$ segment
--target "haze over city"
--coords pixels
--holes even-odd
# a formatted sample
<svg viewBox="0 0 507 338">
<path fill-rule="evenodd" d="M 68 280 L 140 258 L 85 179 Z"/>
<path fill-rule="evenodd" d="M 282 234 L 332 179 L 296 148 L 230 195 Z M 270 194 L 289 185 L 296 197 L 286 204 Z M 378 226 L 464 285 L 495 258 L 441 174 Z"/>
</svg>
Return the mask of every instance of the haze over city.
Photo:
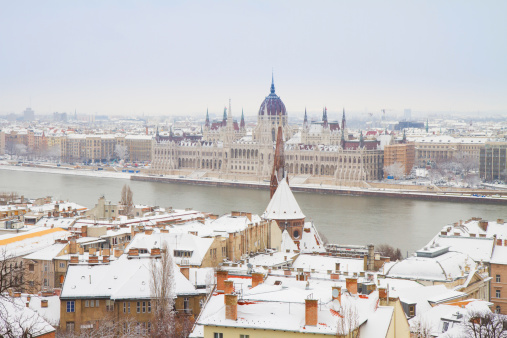
<svg viewBox="0 0 507 338">
<path fill-rule="evenodd" d="M 268 94 L 273 68 L 277 94 L 283 99 L 289 111 L 302 116 L 305 107 L 311 112 L 321 112 L 326 105 L 331 113 L 338 113 L 344 106 L 351 115 L 364 115 L 368 112 L 378 113 L 382 109 L 401 111 L 410 107 L 414 113 L 451 112 L 504 114 L 507 110 L 507 45 L 505 41 L 507 4 L 502 1 L 475 2 L 355 1 L 204 2 L 162 1 L 141 2 L 125 1 L 47 2 L 18 1 L 3 3 L 0 15 L 1 71 L 0 92 L 0 114 L 20 113 L 30 105 L 37 114 L 51 114 L 56 111 L 87 114 L 134 115 L 203 115 L 208 107 L 211 113 L 220 114 L 231 97 L 234 116 L 239 116 L 242 108 L 247 116 L 257 115 L 260 101 Z"/>
</svg>

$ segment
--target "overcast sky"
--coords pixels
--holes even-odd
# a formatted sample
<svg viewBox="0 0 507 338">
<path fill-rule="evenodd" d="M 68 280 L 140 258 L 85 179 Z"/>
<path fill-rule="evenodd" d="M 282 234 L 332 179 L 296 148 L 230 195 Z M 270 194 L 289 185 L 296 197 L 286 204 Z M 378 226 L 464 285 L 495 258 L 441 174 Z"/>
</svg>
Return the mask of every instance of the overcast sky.
<svg viewBox="0 0 507 338">
<path fill-rule="evenodd" d="M 305 108 L 318 114 L 325 105 L 331 113 L 346 110 L 357 114 L 378 113 L 383 108 L 395 111 L 410 107 L 415 112 L 447 111 L 454 112 L 507 112 L 507 1 L 357 1 L 124 1 L 9 1 L 0 2 L 0 114 L 22 112 L 30 103 L 37 114 L 65 111 L 92 114 L 171 115 L 204 114 L 207 108 L 214 113 L 220 113 L 231 97 L 234 116 L 239 116 L 242 107 L 247 115 L 255 115 L 264 97 L 268 95 L 273 68 L 277 95 L 281 96 L 289 113 L 301 113 Z"/>
</svg>

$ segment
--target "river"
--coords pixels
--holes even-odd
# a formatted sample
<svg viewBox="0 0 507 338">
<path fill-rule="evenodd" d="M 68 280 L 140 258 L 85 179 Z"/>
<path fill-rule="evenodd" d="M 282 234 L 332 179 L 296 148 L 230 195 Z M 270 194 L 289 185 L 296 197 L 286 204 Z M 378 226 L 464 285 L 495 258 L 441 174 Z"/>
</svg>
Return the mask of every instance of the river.
<svg viewBox="0 0 507 338">
<path fill-rule="evenodd" d="M 507 219 L 507 210 L 505 206 L 480 204 L 445 202 L 434 202 L 404 199 L 393 199 L 377 197 L 362 197 L 295 193 L 295 197 L 308 220 L 313 220 L 317 228 L 332 243 L 364 245 L 369 243 L 378 244 L 387 243 L 400 248 L 404 254 L 411 253 L 425 245 L 444 225 L 474 216 L 492 220 L 499 218 Z M 94 206 L 99 196 L 103 195 L 114 203 L 119 200 L 123 184 L 129 184 L 134 194 L 134 203 L 139 204 L 157 205 L 162 207 L 185 208 L 191 207 L 197 210 L 222 214 L 232 211 L 246 211 L 261 214 L 269 203 L 269 190 L 251 190 L 239 188 L 199 186 L 182 184 L 131 181 L 127 179 L 4 170 L 0 170 L 0 191 L 13 191 L 30 198 L 52 196 L 56 199 L 70 200 L 90 208 Z"/>
</svg>

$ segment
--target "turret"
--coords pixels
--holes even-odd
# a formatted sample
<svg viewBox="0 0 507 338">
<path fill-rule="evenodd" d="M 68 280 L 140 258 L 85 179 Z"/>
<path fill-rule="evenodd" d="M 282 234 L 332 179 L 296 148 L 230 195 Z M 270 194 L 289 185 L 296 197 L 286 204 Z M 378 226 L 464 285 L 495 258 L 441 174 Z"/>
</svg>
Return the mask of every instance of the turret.
<svg viewBox="0 0 507 338">
<path fill-rule="evenodd" d="M 240 128 L 243 129 L 245 128 L 245 124 L 244 115 L 243 109 L 242 108 L 242 113 L 241 117 Z"/>
<path fill-rule="evenodd" d="M 307 111 L 305 106 L 304 122 L 303 126 L 306 128 L 308 127 L 308 124 Z"/>
<path fill-rule="evenodd" d="M 227 107 L 224 107 L 224 111 L 223 115 L 222 126 L 226 126 L 227 122 Z"/>
<path fill-rule="evenodd" d="M 345 111 L 343 107 L 342 123 L 342 131 L 344 131 L 346 124 Z"/>
<path fill-rule="evenodd" d="M 208 108 L 207 110 L 206 116 L 205 127 L 208 128 L 210 127 L 209 115 Z"/>
<path fill-rule="evenodd" d="M 360 134 L 359 145 L 360 148 L 363 148 L 364 146 L 364 140 L 363 133 L 361 130 Z"/>
<path fill-rule="evenodd" d="M 324 107 L 323 114 L 323 119 L 322 117 L 323 122 L 323 126 L 324 128 L 328 128 L 328 124 L 327 111 L 327 107 Z"/>
</svg>

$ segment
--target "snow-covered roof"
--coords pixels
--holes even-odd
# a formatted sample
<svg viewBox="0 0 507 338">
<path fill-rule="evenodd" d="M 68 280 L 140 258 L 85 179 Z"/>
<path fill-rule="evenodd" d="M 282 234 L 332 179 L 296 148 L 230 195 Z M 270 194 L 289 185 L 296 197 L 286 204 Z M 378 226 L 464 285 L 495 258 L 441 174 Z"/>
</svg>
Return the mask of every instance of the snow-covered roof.
<svg viewBox="0 0 507 338">
<path fill-rule="evenodd" d="M 44 248 L 53 245 L 57 239 L 66 239 L 72 234 L 59 228 L 53 228 L 49 229 L 40 227 L 29 231 L 12 235 L 4 235 L 0 236 L 0 244 L 5 250 L 7 257 L 14 257 L 23 256 Z"/>
<path fill-rule="evenodd" d="M 153 248 L 161 248 L 164 242 L 167 243 L 168 248 L 173 251 L 179 250 L 192 252 L 190 257 L 174 257 L 174 259 L 177 264 L 181 264 L 184 259 L 187 264 L 194 266 L 200 266 L 211 245 L 215 239 L 211 238 L 203 238 L 187 233 L 165 233 L 155 232 L 150 235 L 143 233 L 137 234 L 126 248 L 126 253 L 132 248 L 151 250 Z"/>
<path fill-rule="evenodd" d="M 429 257 L 410 257 L 393 265 L 389 270 L 386 275 L 390 277 L 401 278 L 405 278 L 417 280 L 444 281 L 449 281 L 461 277 L 465 274 L 466 266 L 475 265 L 474 261 L 470 257 L 465 254 L 457 252 L 448 252 L 439 256 L 431 258 Z"/>
<path fill-rule="evenodd" d="M 70 265 L 68 269 L 62 290 L 61 299 L 93 297 L 97 298 L 124 299 L 142 299 L 151 297 L 150 282 L 150 265 L 153 259 L 129 259 L 123 257 L 106 265 Z M 197 292 L 192 284 L 181 273 L 176 265 L 174 265 L 175 289 L 175 295 L 186 294 L 197 294 Z"/>
<path fill-rule="evenodd" d="M 283 220 L 304 219 L 305 217 L 298 204 L 288 184 L 284 178 L 279 183 L 277 188 L 266 209 L 262 216 L 263 218 L 271 220 Z"/>
<path fill-rule="evenodd" d="M 24 257 L 26 259 L 41 260 L 50 261 L 60 254 L 67 244 L 60 243 L 56 243 L 50 246 L 34 252 Z"/>
<path fill-rule="evenodd" d="M 2 319 L 0 322 L 0 336 L 4 337 L 22 337 L 25 330 L 27 330 L 32 333 L 34 337 L 41 336 L 55 331 L 55 329 L 45 320 L 38 314 L 28 307 L 26 305 L 22 298 L 6 299 L 0 296 L 0 315 Z"/>
</svg>

